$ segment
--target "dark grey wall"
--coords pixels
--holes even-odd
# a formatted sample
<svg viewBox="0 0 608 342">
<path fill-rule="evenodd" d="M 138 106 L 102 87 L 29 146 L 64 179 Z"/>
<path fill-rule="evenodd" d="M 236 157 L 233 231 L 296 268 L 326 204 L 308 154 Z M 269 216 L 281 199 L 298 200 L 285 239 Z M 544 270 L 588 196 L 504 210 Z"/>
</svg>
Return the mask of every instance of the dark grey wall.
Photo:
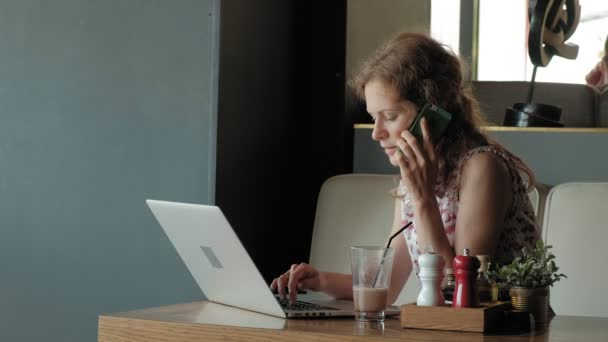
<svg viewBox="0 0 608 342">
<path fill-rule="evenodd" d="M 284 214 L 276 208 L 283 200 L 278 197 L 274 186 L 289 169 L 289 165 L 281 162 L 290 156 L 281 154 L 285 146 L 293 143 L 295 137 L 285 129 L 294 118 L 293 89 L 291 85 L 294 80 L 292 1 L 278 0 L 255 1 L 233 0 L 223 0 L 222 5 L 220 52 L 220 74 L 218 132 L 216 199 L 217 203 L 225 214 L 257 266 L 263 271 L 276 256 L 269 252 L 274 245 L 273 230 L 279 216 Z"/>
<path fill-rule="evenodd" d="M 512 152 L 521 158 L 534 171 L 537 181 L 551 186 L 570 181 L 608 181 L 608 159 L 604 148 L 608 145 L 608 133 L 547 132 L 495 131 L 488 133 L 491 137 L 508 148 Z M 384 153 L 376 142 L 371 139 L 371 128 L 359 128 L 355 130 L 354 159 L 354 173 L 381 173 L 395 174 L 399 171 L 390 165 Z"/>
<path fill-rule="evenodd" d="M 202 298 L 202 294 L 144 204 L 144 199 L 153 198 L 201 203 L 213 203 L 216 80 L 213 66 L 216 53 L 216 0 L 114 0 L 94 1 L 72 0 L 4 0 L 0 5 L 0 341 L 96 341 L 97 314 L 196 300 Z"/>
<path fill-rule="evenodd" d="M 308 260 L 317 195 L 323 181 L 333 175 L 344 172 L 344 153 L 346 145 L 343 108 L 345 0 L 328 2 L 320 6 L 318 2 L 290 0 L 223 0 L 221 13 L 220 79 L 218 117 L 216 204 L 221 207 L 247 250 L 268 282 L 292 264 Z"/>
</svg>

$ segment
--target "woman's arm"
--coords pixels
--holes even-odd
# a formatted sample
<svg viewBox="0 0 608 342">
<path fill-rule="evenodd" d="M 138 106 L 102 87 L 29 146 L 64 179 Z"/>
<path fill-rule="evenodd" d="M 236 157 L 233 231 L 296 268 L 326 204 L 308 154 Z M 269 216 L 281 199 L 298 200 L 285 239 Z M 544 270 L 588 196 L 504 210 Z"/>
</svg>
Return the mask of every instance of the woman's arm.
<svg viewBox="0 0 608 342">
<path fill-rule="evenodd" d="M 511 177 L 505 163 L 494 153 L 479 153 L 466 160 L 461 171 L 461 181 L 459 191 L 459 208 L 457 214 L 454 247 L 450 246 L 439 210 L 434 191 L 437 166 L 437 157 L 431 142 L 427 124 L 424 119 L 423 124 L 423 134 L 424 140 L 421 145 L 409 131 L 402 132 L 403 141 L 397 142 L 404 155 L 398 157 L 402 178 L 412 198 L 415 225 L 418 237 L 418 247 L 422 253 L 430 246 L 437 253 L 442 255 L 447 265 L 450 265 L 455 254 L 462 254 L 463 248 L 468 248 L 472 255 L 488 254 L 493 256 L 506 212 L 512 201 Z"/>
<path fill-rule="evenodd" d="M 463 165 L 459 195 L 460 203 L 457 216 L 454 245 L 457 254 L 462 254 L 463 249 L 468 248 L 471 255 L 494 255 L 505 217 L 513 201 L 512 179 L 504 162 L 500 157 L 492 153 L 487 152 L 477 154 L 468 159 Z"/>
<path fill-rule="evenodd" d="M 436 196 L 422 198 L 420 201 L 413 202 L 414 218 L 414 222 L 416 229 L 418 241 L 418 247 L 421 253 L 425 253 L 427 248 L 431 248 L 435 253 L 443 256 L 446 266 L 450 266 L 455 255 L 454 251 L 446 235 L 444 226 L 436 198 Z"/>
<path fill-rule="evenodd" d="M 290 269 L 273 280 L 270 286 L 272 290 L 277 290 L 280 296 L 284 298 L 288 295 L 292 303 L 296 301 L 297 293 L 296 289 L 319 291 L 324 292 L 338 299 L 352 299 L 352 275 L 346 274 L 319 271 L 314 267 L 306 263 L 293 264 Z"/>
<path fill-rule="evenodd" d="M 443 256 L 447 265 L 451 264 L 454 254 L 453 250 L 446 235 L 442 218 L 439 211 L 435 193 L 439 158 L 433 145 L 427 121 L 423 117 L 422 124 L 423 141 L 419 141 L 407 130 L 401 133 L 402 140 L 396 142 L 402 152 L 395 156 L 400 168 L 400 174 L 412 201 L 414 216 L 414 223 L 417 234 L 418 247 L 422 254 L 428 248 L 432 248 L 434 252 Z"/>
<path fill-rule="evenodd" d="M 388 303 L 394 303 L 401 292 L 412 270 L 411 260 L 404 236 L 401 234 L 393 239 L 391 243 L 391 247 L 394 248 L 394 258 L 390 284 L 388 294 Z M 401 214 L 402 208 L 402 200 L 399 198 L 395 200 L 395 207 L 393 224 L 393 228 L 389 236 L 389 237 L 396 233 L 403 225 Z"/>
<path fill-rule="evenodd" d="M 304 263 L 291 265 L 290 270 L 273 280 L 270 288 L 277 289 L 282 296 L 286 295 L 284 288 L 289 288 L 290 297 L 294 302 L 296 298 L 296 287 L 302 289 L 309 289 L 323 292 L 337 299 L 352 300 L 353 296 L 352 283 L 352 274 L 319 271 L 311 265 Z M 399 295 L 412 270 L 411 259 L 403 236 L 397 236 L 392 240 L 391 245 L 395 250 L 391 279 L 388 296 L 388 302 L 393 303 Z M 401 212 L 401 199 L 396 199 L 394 212 L 393 227 L 389 237 L 396 233 L 402 227 Z"/>
<path fill-rule="evenodd" d="M 453 249 L 446 236 L 436 200 L 428 200 L 414 205 L 414 212 L 420 248 L 422 252 L 425 246 L 431 246 L 444 257 L 446 264 L 450 265 L 455 255 L 462 255 L 465 248 L 469 249 L 471 255 L 494 255 L 498 240 L 506 213 L 512 202 L 513 196 L 511 185 L 511 178 L 505 164 L 499 157 L 492 153 L 478 153 L 467 160 L 463 166 L 459 194 L 459 208 L 457 214 Z"/>
<path fill-rule="evenodd" d="M 321 286 L 320 290 L 325 293 L 337 299 L 348 300 L 353 300 L 352 278 L 352 274 L 348 274 L 329 272 L 321 272 Z"/>
</svg>

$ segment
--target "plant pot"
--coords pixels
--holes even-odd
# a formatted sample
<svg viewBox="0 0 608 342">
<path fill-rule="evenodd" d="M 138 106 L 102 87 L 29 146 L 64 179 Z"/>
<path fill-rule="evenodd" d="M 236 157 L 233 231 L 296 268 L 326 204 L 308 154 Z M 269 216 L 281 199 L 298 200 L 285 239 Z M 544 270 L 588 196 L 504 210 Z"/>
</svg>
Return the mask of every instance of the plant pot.
<svg viewBox="0 0 608 342">
<path fill-rule="evenodd" d="M 511 298 L 511 304 L 516 311 L 526 311 L 532 314 L 534 318 L 534 325 L 536 330 L 545 330 L 547 326 L 548 320 L 547 316 L 548 310 L 549 287 L 537 288 L 512 287 L 509 291 Z"/>
</svg>

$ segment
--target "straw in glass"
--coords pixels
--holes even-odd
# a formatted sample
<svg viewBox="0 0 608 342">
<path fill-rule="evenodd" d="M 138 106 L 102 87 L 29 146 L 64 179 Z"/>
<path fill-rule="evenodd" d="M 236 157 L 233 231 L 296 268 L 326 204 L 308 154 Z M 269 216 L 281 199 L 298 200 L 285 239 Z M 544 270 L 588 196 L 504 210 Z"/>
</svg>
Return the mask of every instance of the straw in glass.
<svg viewBox="0 0 608 342">
<path fill-rule="evenodd" d="M 374 280 L 372 284 L 372 288 L 375 288 L 379 275 L 380 269 L 382 268 L 388 249 L 390 246 L 393 239 L 410 226 L 414 222 L 412 221 L 408 223 L 391 236 L 389 239 L 385 250 L 379 267 L 375 276 Z"/>
</svg>

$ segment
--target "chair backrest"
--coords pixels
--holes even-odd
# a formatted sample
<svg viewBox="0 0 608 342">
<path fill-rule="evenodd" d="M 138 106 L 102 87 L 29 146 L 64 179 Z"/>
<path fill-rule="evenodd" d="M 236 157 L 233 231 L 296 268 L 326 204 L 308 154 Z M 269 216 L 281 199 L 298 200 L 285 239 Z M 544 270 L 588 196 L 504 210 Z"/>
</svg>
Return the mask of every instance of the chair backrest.
<svg viewBox="0 0 608 342">
<path fill-rule="evenodd" d="M 385 245 L 391 230 L 395 199 L 390 194 L 390 190 L 397 186 L 397 178 L 393 175 L 359 174 L 349 174 L 332 177 L 323 184 L 319 194 L 313 231 L 310 259 L 310 263 L 324 271 L 347 273 L 351 273 L 350 247 L 357 245 Z M 414 302 L 421 286 L 413 271 L 401 295 L 395 303 Z"/>
<path fill-rule="evenodd" d="M 548 194 L 545 209 L 543 236 L 545 243 L 553 246 L 552 251 L 556 256 L 556 262 L 560 272 L 566 274 L 568 278 L 563 279 L 551 288 L 550 301 L 557 314 L 566 315 L 608 317 L 608 297 L 605 293 L 608 280 L 608 274 L 605 270 L 605 263 L 608 259 L 608 230 L 606 226 L 604 215 L 608 212 L 608 183 L 576 182 L 578 183 L 566 183 L 553 187 Z"/>
<path fill-rule="evenodd" d="M 546 185 L 539 183 L 537 183 L 528 194 L 530 200 L 536 216 L 536 220 L 540 229 L 543 227 L 544 211 L 545 204 L 547 195 L 550 188 Z"/>
</svg>

